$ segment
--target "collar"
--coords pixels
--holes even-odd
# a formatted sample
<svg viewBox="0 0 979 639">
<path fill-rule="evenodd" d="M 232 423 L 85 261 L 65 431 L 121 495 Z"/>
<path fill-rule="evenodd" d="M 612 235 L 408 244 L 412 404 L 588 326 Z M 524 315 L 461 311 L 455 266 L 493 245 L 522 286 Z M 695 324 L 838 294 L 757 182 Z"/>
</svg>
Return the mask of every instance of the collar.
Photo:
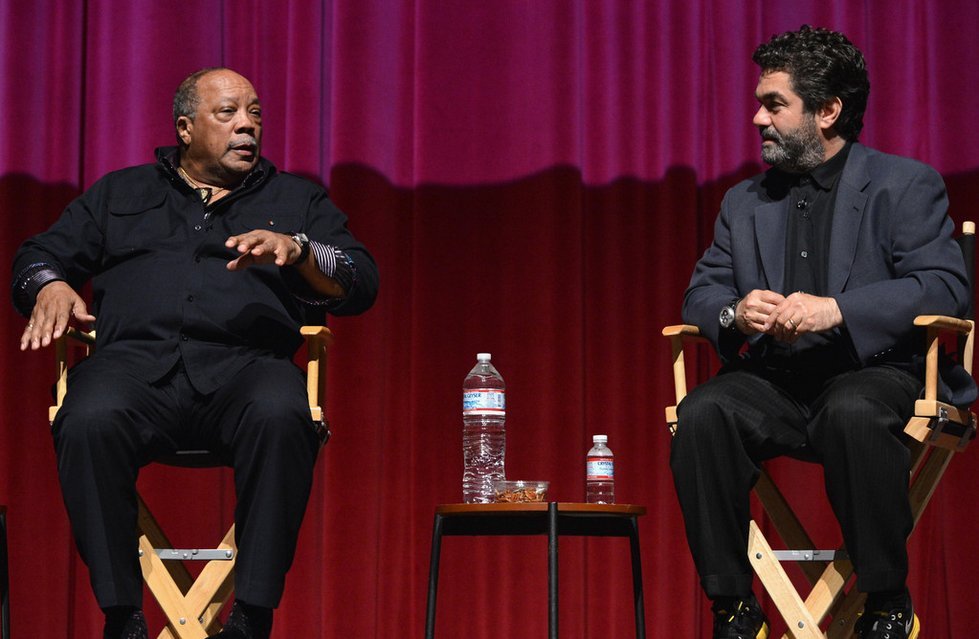
<svg viewBox="0 0 979 639">
<path fill-rule="evenodd" d="M 815 185 L 824 190 L 831 190 L 841 175 L 847 159 L 850 150 L 853 142 L 847 141 L 842 149 L 830 159 L 813 169 L 808 175 L 815 184 Z"/>
<path fill-rule="evenodd" d="M 179 149 L 175 146 L 169 146 L 155 148 L 155 154 L 158 165 L 172 183 L 183 184 L 190 188 L 176 170 L 179 165 Z M 239 185 L 230 191 L 233 193 L 240 190 L 249 188 L 271 177 L 276 171 L 274 165 L 263 157 L 259 157 L 259 161 Z"/>
</svg>

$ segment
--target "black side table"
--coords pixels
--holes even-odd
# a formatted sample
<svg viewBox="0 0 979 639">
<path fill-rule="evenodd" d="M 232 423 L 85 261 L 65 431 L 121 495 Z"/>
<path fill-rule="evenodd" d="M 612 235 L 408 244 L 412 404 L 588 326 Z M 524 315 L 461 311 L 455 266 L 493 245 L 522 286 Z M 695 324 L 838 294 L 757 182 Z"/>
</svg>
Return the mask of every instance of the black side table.
<svg viewBox="0 0 979 639">
<path fill-rule="evenodd" d="M 636 639 L 645 639 L 643 596 L 638 528 L 638 517 L 646 513 L 645 507 L 621 504 L 606 505 L 556 502 L 535 503 L 455 504 L 440 505 L 435 508 L 426 621 L 426 639 L 434 639 L 434 633 L 441 541 L 443 536 L 518 535 L 547 535 L 549 639 L 558 639 L 558 538 L 562 535 L 628 537 L 630 541 L 636 630 Z"/>
</svg>

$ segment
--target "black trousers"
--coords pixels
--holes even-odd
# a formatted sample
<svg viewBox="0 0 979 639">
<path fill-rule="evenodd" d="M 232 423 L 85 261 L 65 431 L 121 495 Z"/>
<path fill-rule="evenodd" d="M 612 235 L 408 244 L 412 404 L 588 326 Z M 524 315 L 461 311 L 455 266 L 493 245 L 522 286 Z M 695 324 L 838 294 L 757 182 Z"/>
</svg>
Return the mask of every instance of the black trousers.
<svg viewBox="0 0 979 639">
<path fill-rule="evenodd" d="M 69 372 L 69 389 L 53 427 L 60 482 L 76 544 L 90 572 L 91 583 L 99 606 L 142 606 L 142 583 L 138 559 L 136 478 L 140 467 L 175 450 L 207 448 L 221 455 L 234 470 L 236 539 L 239 550 L 236 566 L 236 597 L 253 605 L 277 607 L 282 594 L 285 576 L 293 560 L 299 529 L 307 504 L 319 442 L 312 425 L 302 372 L 291 362 L 270 357 L 255 359 L 212 395 L 197 394 L 180 365 L 166 379 L 151 386 L 113 363 L 111 358 L 95 354 Z"/>
<path fill-rule="evenodd" d="M 759 475 L 759 463 L 776 456 L 789 455 L 823 464 L 825 488 L 857 575 L 857 587 L 866 593 L 904 588 L 908 567 L 906 540 L 914 525 L 907 494 L 911 455 L 900 436 L 923 384 L 907 372 L 890 367 L 879 366 L 822 377 L 815 375 L 795 376 L 758 369 L 726 371 L 693 389 L 678 406 L 678 429 L 672 443 L 671 466 L 689 545 L 707 597 L 746 596 L 751 592 L 752 572 L 746 553 L 750 515 L 749 494 Z"/>
</svg>

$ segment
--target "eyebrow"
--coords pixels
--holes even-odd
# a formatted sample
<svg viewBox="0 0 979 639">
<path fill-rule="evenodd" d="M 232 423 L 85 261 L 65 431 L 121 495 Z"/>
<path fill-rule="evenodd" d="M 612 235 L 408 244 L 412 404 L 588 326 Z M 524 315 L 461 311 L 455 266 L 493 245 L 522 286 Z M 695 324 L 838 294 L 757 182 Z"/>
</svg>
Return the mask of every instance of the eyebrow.
<svg viewBox="0 0 979 639">
<path fill-rule="evenodd" d="M 231 97 L 225 97 L 227 98 L 222 98 L 217 102 L 218 106 L 222 106 L 230 104 L 238 104 L 238 99 Z M 252 100 L 247 102 L 247 106 L 261 106 L 260 99 L 256 98 Z"/>
<path fill-rule="evenodd" d="M 760 102 L 767 102 L 778 101 L 788 103 L 788 97 L 778 91 L 770 91 L 759 96 L 756 93 L 756 99 Z"/>
</svg>

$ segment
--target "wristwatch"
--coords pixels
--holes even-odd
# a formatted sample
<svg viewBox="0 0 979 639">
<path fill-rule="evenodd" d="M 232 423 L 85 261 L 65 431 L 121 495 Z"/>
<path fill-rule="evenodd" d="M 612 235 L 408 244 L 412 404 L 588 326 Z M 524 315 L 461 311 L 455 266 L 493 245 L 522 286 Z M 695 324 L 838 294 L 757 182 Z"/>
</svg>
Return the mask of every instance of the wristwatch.
<svg viewBox="0 0 979 639">
<path fill-rule="evenodd" d="M 722 308 L 719 315 L 719 322 L 722 328 L 727 329 L 736 329 L 736 308 L 741 299 L 734 299 Z"/>
<path fill-rule="evenodd" d="M 293 265 L 298 265 L 304 263 L 308 258 L 310 251 L 310 242 L 307 236 L 302 233 L 295 233 L 290 236 L 300 247 L 301 251 Z"/>
</svg>

